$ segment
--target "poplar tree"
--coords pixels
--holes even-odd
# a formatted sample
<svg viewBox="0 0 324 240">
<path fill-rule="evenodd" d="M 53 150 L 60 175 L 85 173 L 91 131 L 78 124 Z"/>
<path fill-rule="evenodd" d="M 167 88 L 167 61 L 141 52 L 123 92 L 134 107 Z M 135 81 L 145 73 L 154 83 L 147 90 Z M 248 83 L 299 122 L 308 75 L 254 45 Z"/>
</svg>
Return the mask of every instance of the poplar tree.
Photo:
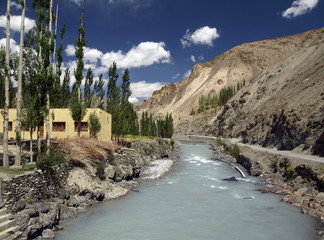
<svg viewBox="0 0 324 240">
<path fill-rule="evenodd" d="M 9 168 L 8 144 L 8 137 L 9 123 L 8 125 L 9 118 L 8 114 L 9 106 L 9 77 L 10 79 L 9 73 L 10 69 L 9 68 L 9 59 L 10 39 L 10 0 L 7 0 L 6 24 L 6 54 L 5 75 L 5 94 L 4 115 L 4 125 L 3 146 L 3 164 L 4 168 Z"/>
<path fill-rule="evenodd" d="M 93 92 L 91 89 L 94 79 L 93 73 L 91 68 L 89 68 L 87 72 L 85 80 L 84 93 L 84 99 L 86 107 L 89 108 L 92 106 L 92 101 L 94 93 Z"/>
<path fill-rule="evenodd" d="M 104 83 L 103 78 L 103 74 L 100 74 L 99 79 L 100 80 L 96 80 L 94 84 L 95 103 L 95 107 L 104 110 L 104 106 L 103 101 L 105 93 L 104 88 L 103 90 Z"/>
<path fill-rule="evenodd" d="M 109 76 L 107 94 L 107 112 L 111 114 L 112 116 L 112 133 L 115 137 L 115 141 L 116 143 L 120 132 L 120 113 L 119 109 L 120 99 L 120 89 L 117 85 L 118 76 L 117 71 L 117 66 L 115 62 L 113 62 L 113 63 L 110 67 L 108 73 Z"/>
<path fill-rule="evenodd" d="M 19 0 L 20 5 L 21 3 L 22 9 L 21 23 L 20 42 L 19 65 L 18 81 L 17 106 L 17 116 L 16 137 L 16 144 L 17 148 L 16 150 L 15 165 L 20 167 L 21 163 L 21 113 L 22 93 L 22 75 L 23 67 L 22 63 L 23 57 L 23 51 L 24 45 L 23 47 L 24 39 L 24 33 L 25 25 L 24 27 L 25 15 L 25 0 Z"/>
<path fill-rule="evenodd" d="M 69 107 L 70 99 L 71 95 L 70 88 L 70 72 L 68 67 L 67 69 L 66 67 L 65 72 L 62 85 L 62 103 L 61 107 L 65 108 Z"/>
<path fill-rule="evenodd" d="M 84 54 L 83 49 L 85 46 L 85 34 L 83 26 L 84 16 L 84 5 L 85 1 L 83 1 L 83 6 L 82 15 L 80 19 L 80 25 L 78 29 L 79 35 L 77 39 L 75 51 L 75 55 L 78 59 L 77 63 L 77 67 L 75 71 L 74 70 L 74 74 L 76 81 L 76 88 L 73 90 L 72 95 L 70 109 L 73 120 L 77 123 L 77 127 L 78 137 L 80 137 L 81 127 L 81 122 L 86 113 L 86 110 L 82 102 L 81 95 L 81 84 L 83 77 L 83 71 L 84 65 L 83 58 Z"/>
</svg>

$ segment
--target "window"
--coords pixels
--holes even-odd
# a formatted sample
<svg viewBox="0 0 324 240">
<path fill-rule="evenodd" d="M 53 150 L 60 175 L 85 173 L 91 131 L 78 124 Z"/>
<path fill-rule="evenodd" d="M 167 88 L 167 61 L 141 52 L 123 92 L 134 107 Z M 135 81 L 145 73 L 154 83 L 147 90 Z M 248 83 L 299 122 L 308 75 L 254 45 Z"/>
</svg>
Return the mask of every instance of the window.
<svg viewBox="0 0 324 240">
<path fill-rule="evenodd" d="M 12 131 L 12 121 L 9 121 L 8 124 L 8 131 Z"/>
<path fill-rule="evenodd" d="M 65 122 L 53 122 L 52 129 L 53 132 L 65 132 Z"/>
<path fill-rule="evenodd" d="M 81 122 L 81 132 L 87 132 L 88 130 L 88 126 L 87 122 Z M 78 124 L 77 122 L 74 122 L 74 131 L 77 132 Z"/>
</svg>

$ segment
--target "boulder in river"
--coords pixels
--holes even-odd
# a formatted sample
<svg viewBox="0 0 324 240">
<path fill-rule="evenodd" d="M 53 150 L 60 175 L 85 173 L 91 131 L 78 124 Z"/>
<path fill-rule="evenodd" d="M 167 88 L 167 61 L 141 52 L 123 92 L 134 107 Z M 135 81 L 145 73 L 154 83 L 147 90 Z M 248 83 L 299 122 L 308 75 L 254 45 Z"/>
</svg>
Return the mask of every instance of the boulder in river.
<svg viewBox="0 0 324 240">
<path fill-rule="evenodd" d="M 233 175 L 232 177 L 222 179 L 225 181 L 238 181 Z"/>
</svg>

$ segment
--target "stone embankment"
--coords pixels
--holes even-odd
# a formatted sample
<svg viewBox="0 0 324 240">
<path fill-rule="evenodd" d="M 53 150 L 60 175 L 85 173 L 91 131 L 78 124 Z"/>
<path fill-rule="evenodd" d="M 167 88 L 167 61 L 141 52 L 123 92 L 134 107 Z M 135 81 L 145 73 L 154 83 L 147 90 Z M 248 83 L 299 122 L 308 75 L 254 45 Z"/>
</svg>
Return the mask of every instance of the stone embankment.
<svg viewBox="0 0 324 240">
<path fill-rule="evenodd" d="M 242 147 L 241 145 L 239 159 L 235 161 L 244 167 L 250 175 L 261 178 L 267 187 L 260 190 L 263 192 L 269 192 L 284 195 L 282 201 L 286 202 L 300 208 L 303 213 L 320 219 L 319 237 L 324 240 L 324 231 L 322 231 L 324 224 L 324 166 L 321 162 L 302 161 L 298 158 L 284 156 L 266 152 L 259 152 L 247 147 Z M 232 144 L 228 143 L 224 145 L 228 147 Z"/>
<path fill-rule="evenodd" d="M 3 192 L 4 207 L 8 209 L 12 213 L 23 239 L 53 239 L 55 235 L 55 231 L 60 229 L 59 224 L 61 220 L 73 218 L 80 213 L 84 212 L 91 206 L 102 201 L 120 197 L 138 184 L 136 178 L 140 176 L 143 171 L 148 178 L 150 170 L 144 171 L 145 167 L 149 167 L 153 162 L 156 170 L 152 172 L 153 178 L 160 176 L 171 167 L 172 161 L 161 160 L 161 163 L 154 163 L 155 160 L 172 155 L 171 146 L 165 139 L 161 141 L 141 142 L 133 143 L 130 148 L 121 149 L 111 154 L 108 158 L 101 161 L 94 165 L 88 164 L 84 166 L 77 166 L 71 162 L 66 162 L 58 166 L 49 169 L 43 172 L 37 170 L 31 174 L 16 177 L 10 180 L 3 182 Z"/>
</svg>

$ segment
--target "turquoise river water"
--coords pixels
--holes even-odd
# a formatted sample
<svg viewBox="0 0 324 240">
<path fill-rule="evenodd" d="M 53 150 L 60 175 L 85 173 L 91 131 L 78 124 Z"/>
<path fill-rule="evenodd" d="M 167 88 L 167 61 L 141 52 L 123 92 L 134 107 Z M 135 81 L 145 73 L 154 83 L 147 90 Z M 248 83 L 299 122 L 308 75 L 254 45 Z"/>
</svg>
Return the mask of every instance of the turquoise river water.
<svg viewBox="0 0 324 240">
<path fill-rule="evenodd" d="M 214 153 L 205 145 L 191 145 L 180 145 L 181 153 L 181 159 L 176 163 L 175 170 L 160 179 L 142 184 L 138 187 L 139 192 L 131 192 L 120 199 L 107 202 L 94 207 L 90 211 L 67 223 L 64 230 L 60 231 L 54 239 L 59 240 L 177 240 L 308 240 L 315 239 L 314 227 L 316 223 L 314 219 L 300 213 L 300 210 L 280 201 L 281 196 L 273 194 L 263 194 L 257 191 L 260 187 L 260 180 L 253 177 L 241 179 L 239 173 L 227 164 L 212 160 Z M 240 181 L 236 182 L 227 182 L 221 180 L 231 176 L 237 177 Z"/>
</svg>

